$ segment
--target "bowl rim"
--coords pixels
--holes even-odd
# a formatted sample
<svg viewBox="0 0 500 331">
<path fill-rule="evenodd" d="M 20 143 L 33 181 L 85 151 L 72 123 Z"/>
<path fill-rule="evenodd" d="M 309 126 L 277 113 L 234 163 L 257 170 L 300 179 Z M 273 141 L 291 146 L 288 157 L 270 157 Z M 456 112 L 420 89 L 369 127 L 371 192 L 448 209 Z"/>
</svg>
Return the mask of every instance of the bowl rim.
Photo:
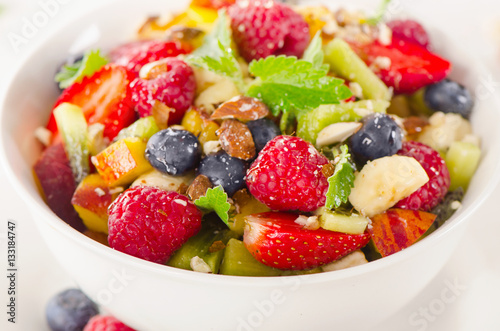
<svg viewBox="0 0 500 331">
<path fill-rule="evenodd" d="M 34 58 L 40 50 L 44 48 L 48 40 L 52 40 L 57 37 L 58 32 L 74 24 L 80 23 L 89 15 L 102 10 L 106 7 L 112 6 L 114 1 L 99 4 L 79 14 L 73 21 L 62 24 L 53 29 L 30 50 L 24 56 L 17 64 L 15 69 L 8 79 L 6 88 L 0 96 L 0 161 L 10 183 L 17 193 L 24 201 L 33 215 L 33 211 L 41 212 L 43 216 L 43 221 L 57 232 L 94 253 L 102 255 L 126 267 L 135 268 L 169 278 L 173 278 L 180 281 L 194 281 L 207 284 L 218 283 L 222 280 L 226 286 L 250 285 L 260 287 L 278 286 L 283 285 L 283 277 L 297 277 L 312 284 L 337 281 L 372 273 L 381 269 L 387 268 L 391 265 L 400 263 L 425 250 L 427 246 L 433 246 L 445 236 L 459 226 L 463 225 L 491 194 L 500 180 L 500 163 L 497 163 L 493 176 L 486 186 L 474 200 L 474 204 L 461 211 L 428 237 L 397 253 L 369 263 L 352 268 L 315 274 L 274 277 L 263 277 L 216 275 L 208 275 L 146 261 L 112 249 L 91 239 L 74 229 L 54 214 L 39 195 L 35 197 L 16 178 L 15 172 L 8 159 L 7 152 L 7 143 L 9 136 L 4 128 L 8 102 L 15 82 L 23 71 L 25 64 Z M 484 63 L 476 60 L 474 71 L 487 73 L 488 71 Z M 500 106 L 500 95 L 492 94 L 493 102 Z M 500 138 L 497 134 L 497 145 L 500 145 Z M 500 112 L 500 107 L 496 107 L 496 113 Z M 40 228 L 39 221 L 34 220 Z M 487 101 L 481 100 L 481 104 Z"/>
</svg>

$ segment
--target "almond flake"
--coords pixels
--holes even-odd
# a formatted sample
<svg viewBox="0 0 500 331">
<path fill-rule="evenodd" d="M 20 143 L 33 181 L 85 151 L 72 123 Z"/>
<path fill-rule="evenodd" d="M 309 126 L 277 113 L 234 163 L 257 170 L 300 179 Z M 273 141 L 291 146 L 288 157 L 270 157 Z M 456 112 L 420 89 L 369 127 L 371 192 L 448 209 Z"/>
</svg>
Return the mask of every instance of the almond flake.
<svg viewBox="0 0 500 331">
<path fill-rule="evenodd" d="M 34 134 L 37 139 L 45 146 L 49 146 L 51 142 L 52 138 L 52 132 L 44 127 L 39 127 L 35 130 Z"/>
<path fill-rule="evenodd" d="M 228 153 L 231 157 L 235 157 L 244 160 L 251 160 L 256 154 L 255 146 L 252 135 L 249 129 L 245 124 L 233 119 L 230 119 L 223 122 L 219 130 L 217 130 L 217 134 L 221 143 L 222 149 Z"/>
<path fill-rule="evenodd" d="M 316 230 L 320 228 L 320 225 L 318 220 L 318 216 L 313 216 L 309 217 L 302 215 L 301 214 L 294 222 L 300 225 L 305 229 L 310 230 Z"/>
<path fill-rule="evenodd" d="M 317 137 L 316 144 L 319 147 L 321 147 L 344 141 L 356 132 L 362 127 L 362 124 L 358 122 L 338 122 L 330 125 L 321 130 Z"/>
<path fill-rule="evenodd" d="M 168 126 L 169 114 L 174 111 L 171 107 L 169 107 L 165 104 L 157 100 L 156 99 L 152 108 L 152 115 L 159 128 L 162 130 L 167 128 Z"/>
<path fill-rule="evenodd" d="M 197 256 L 196 256 L 191 259 L 190 264 L 191 269 L 196 272 L 207 273 L 212 273 L 211 267 L 201 258 Z"/>
<path fill-rule="evenodd" d="M 210 182 L 209 178 L 203 175 L 198 175 L 187 189 L 186 194 L 193 202 L 203 196 L 205 196 L 208 189 L 213 187 L 212 183 Z"/>
<path fill-rule="evenodd" d="M 265 104 L 258 100 L 254 98 L 243 96 L 237 96 L 219 106 L 211 116 L 211 119 L 237 119 L 244 122 L 249 121 L 255 120 L 266 117 L 269 113 L 269 110 Z"/>
</svg>

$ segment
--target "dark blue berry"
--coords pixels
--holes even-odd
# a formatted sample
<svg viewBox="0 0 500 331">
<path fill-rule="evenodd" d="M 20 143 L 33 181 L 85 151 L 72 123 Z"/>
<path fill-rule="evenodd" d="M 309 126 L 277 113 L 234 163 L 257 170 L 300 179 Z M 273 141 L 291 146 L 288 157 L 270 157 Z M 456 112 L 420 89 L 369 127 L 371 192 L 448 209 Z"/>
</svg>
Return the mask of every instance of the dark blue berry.
<svg viewBox="0 0 500 331">
<path fill-rule="evenodd" d="M 262 118 L 257 120 L 248 122 L 247 125 L 251 132 L 255 145 L 257 153 L 261 151 L 265 146 L 268 142 L 277 136 L 281 135 L 281 132 L 278 126 L 272 121 L 266 118 Z"/>
<path fill-rule="evenodd" d="M 465 118 L 468 118 L 471 114 L 474 103 L 473 99 L 469 91 L 463 86 L 451 80 L 445 79 L 445 80 L 429 86 L 425 89 L 424 100 L 426 105 L 432 110 L 436 112 L 439 111 L 446 113 L 455 113 L 459 114 Z"/>
<path fill-rule="evenodd" d="M 350 138 L 350 143 L 351 151 L 356 161 L 361 164 L 367 163 L 367 161 L 393 155 L 401 149 L 403 135 L 401 129 L 391 117 L 385 114 L 375 113 L 365 117 L 363 120 L 363 127 Z"/>
<path fill-rule="evenodd" d="M 92 317 L 98 314 L 98 309 L 95 303 L 90 300 L 84 293 L 77 289 L 68 289 L 54 296 L 48 303 L 46 307 L 46 318 L 50 328 L 53 331 L 73 331 L 82 330 L 89 320 Z"/>
<path fill-rule="evenodd" d="M 187 131 L 168 128 L 157 133 L 149 139 L 145 153 L 146 157 L 153 167 L 162 172 L 172 175 L 182 175 L 190 170 L 195 169 L 199 162 L 201 157 L 201 145 L 196 136 Z"/>
<path fill-rule="evenodd" d="M 245 186 L 245 182 L 244 178 L 246 174 L 247 167 L 245 162 L 243 160 L 229 156 L 226 152 L 222 151 L 213 154 L 207 155 L 200 163 L 198 170 L 199 174 L 204 175 L 210 179 L 211 183 L 215 186 L 221 185 L 225 192 L 230 196 L 231 196 L 237 191 L 241 189 Z"/>
</svg>

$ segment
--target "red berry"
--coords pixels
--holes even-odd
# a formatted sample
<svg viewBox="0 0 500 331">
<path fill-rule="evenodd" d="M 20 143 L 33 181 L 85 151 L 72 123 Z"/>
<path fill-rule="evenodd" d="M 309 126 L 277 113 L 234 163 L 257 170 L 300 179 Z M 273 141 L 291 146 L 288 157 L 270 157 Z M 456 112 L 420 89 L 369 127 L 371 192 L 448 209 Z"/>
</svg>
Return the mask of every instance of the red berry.
<svg viewBox="0 0 500 331">
<path fill-rule="evenodd" d="M 370 241 L 370 235 L 366 233 L 358 235 L 353 235 L 320 229 L 314 230 L 305 229 L 299 224 L 295 222 L 299 215 L 293 214 L 268 212 L 270 213 L 255 214 L 247 217 L 244 238 L 245 246 L 256 259 L 262 263 L 275 268 L 290 270 L 302 270 L 314 268 L 334 261 L 352 252 L 365 246 Z"/>
<path fill-rule="evenodd" d="M 298 137 L 286 136 L 279 136 L 267 143 L 247 173 L 246 182 L 251 194 L 271 209 L 280 211 L 299 210 L 305 212 L 313 211 L 325 204 L 328 185 L 327 179 L 322 171 L 324 165 L 329 163 L 328 159 L 317 151 L 313 145 Z"/>
<path fill-rule="evenodd" d="M 390 61 L 388 67 L 378 67 L 376 64 L 374 71 L 387 86 L 393 87 L 396 93 L 413 93 L 421 88 L 440 81 L 446 78 L 451 69 L 451 63 L 448 61 L 430 52 L 425 48 L 417 44 L 393 36 L 391 45 L 383 45 L 377 42 L 362 45 L 351 43 L 352 47 L 361 58 L 371 67 L 379 58 L 388 58 Z"/>
<path fill-rule="evenodd" d="M 124 67 L 115 65 L 107 65 L 89 77 L 85 77 L 80 83 L 76 83 L 65 89 L 55 104 L 53 110 L 62 103 L 67 102 L 81 107 L 86 118 L 89 124 L 98 123 L 104 124 L 104 136 L 112 140 L 118 133 L 122 129 L 128 126 L 134 122 L 136 117 L 132 100 L 132 93 L 130 88 L 130 84 L 134 78 L 134 74 Z M 52 114 L 47 127 L 50 130 L 55 133 L 58 131 L 54 115 Z"/>
<path fill-rule="evenodd" d="M 450 175 L 445 163 L 438 152 L 426 145 L 418 142 L 410 141 L 403 143 L 403 147 L 398 153 L 398 155 L 406 156 L 415 158 L 422 166 L 429 177 L 429 181 L 415 192 L 406 198 L 398 202 L 395 207 L 404 209 L 415 210 L 429 211 L 440 203 L 447 193 L 450 185 Z"/>
<path fill-rule="evenodd" d="M 124 66 L 129 70 L 137 74 L 138 74 L 143 65 L 169 57 L 174 57 L 180 54 L 186 54 L 191 50 L 183 49 L 181 43 L 174 41 L 146 40 L 144 41 L 137 41 L 124 44 L 113 49 L 109 54 L 112 63 Z"/>
<path fill-rule="evenodd" d="M 387 23 L 387 24 L 391 29 L 394 36 L 400 39 L 417 44 L 426 48 L 429 48 L 430 44 L 429 37 L 426 31 L 421 24 L 413 20 L 394 20 Z"/>
<path fill-rule="evenodd" d="M 167 71 L 151 79 L 147 79 L 137 78 L 131 85 L 133 91 L 132 100 L 137 104 L 136 109 L 141 117 L 151 116 L 152 112 L 152 108 L 156 100 L 161 102 L 174 110 L 169 113 L 168 125 L 179 124 L 186 111 L 192 104 L 195 98 L 196 84 L 193 69 L 183 61 L 176 58 L 167 58 L 165 61 Z"/>
<path fill-rule="evenodd" d="M 249 62 L 254 59 L 264 58 L 271 55 L 284 55 L 301 57 L 308 44 L 310 39 L 309 28 L 303 17 L 288 6 L 272 0 L 261 0 L 249 1 L 243 0 L 235 2 L 236 4 L 228 8 L 228 13 L 231 19 L 231 25 L 233 32 L 233 36 L 241 55 Z"/>
<path fill-rule="evenodd" d="M 84 327 L 83 331 L 134 331 L 136 330 L 129 327 L 114 317 L 113 316 L 109 316 L 97 315 L 90 319 L 86 326 Z"/>
<path fill-rule="evenodd" d="M 165 263 L 173 253 L 183 245 L 189 238 L 197 233 L 201 227 L 201 213 L 193 203 L 189 201 L 186 197 L 175 192 L 169 192 L 153 187 L 139 187 L 129 188 L 115 200 L 108 210 L 109 218 L 108 222 L 109 230 L 108 240 L 111 247 L 117 250 L 146 260 L 158 263 Z"/>
</svg>

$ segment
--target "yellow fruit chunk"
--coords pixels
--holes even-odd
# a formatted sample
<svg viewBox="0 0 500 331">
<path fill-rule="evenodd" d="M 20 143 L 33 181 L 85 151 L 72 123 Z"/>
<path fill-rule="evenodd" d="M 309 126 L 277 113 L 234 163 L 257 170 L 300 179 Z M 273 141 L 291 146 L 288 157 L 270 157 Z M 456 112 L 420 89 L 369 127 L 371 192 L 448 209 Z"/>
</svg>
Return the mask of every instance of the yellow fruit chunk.
<svg viewBox="0 0 500 331">
<path fill-rule="evenodd" d="M 203 124 L 203 119 L 198 111 L 194 109 L 189 109 L 186 113 L 183 118 L 181 124 L 186 130 L 192 133 L 196 136 L 197 136 L 201 133 Z"/>
<path fill-rule="evenodd" d="M 217 123 L 209 119 L 207 114 L 204 114 L 197 110 L 191 108 L 184 116 L 181 125 L 188 131 L 192 133 L 197 136 L 199 140 L 202 145 L 209 141 L 215 141 L 219 139 L 215 132 L 221 127 Z"/>
<path fill-rule="evenodd" d="M 207 121 L 203 124 L 205 124 L 202 129 L 199 139 L 200 142 L 203 146 L 206 142 L 211 141 L 217 140 L 219 139 L 216 134 L 216 132 L 220 127 L 218 124 L 212 121 Z"/>
<path fill-rule="evenodd" d="M 77 212 L 85 225 L 91 231 L 103 233 L 108 233 L 108 218 L 107 209 L 112 202 L 117 196 L 119 192 L 113 192 L 108 185 L 99 174 L 91 174 L 84 178 L 77 188 L 74 194 L 71 202 Z"/>
<path fill-rule="evenodd" d="M 107 148 L 96 156 L 92 157 L 92 162 L 106 183 L 110 186 L 123 186 L 131 183 L 142 174 L 153 169 L 146 159 L 144 155 L 146 147 L 146 142 L 139 138 L 133 137 L 119 140 Z"/>
<path fill-rule="evenodd" d="M 231 230 L 235 232 L 239 235 L 243 235 L 245 224 L 245 217 L 253 214 L 267 212 L 271 211 L 268 207 L 249 194 L 246 190 L 240 190 L 233 195 L 233 200 L 238 204 L 239 210 L 238 214 L 233 217 L 229 220 L 228 225 Z"/>
</svg>

